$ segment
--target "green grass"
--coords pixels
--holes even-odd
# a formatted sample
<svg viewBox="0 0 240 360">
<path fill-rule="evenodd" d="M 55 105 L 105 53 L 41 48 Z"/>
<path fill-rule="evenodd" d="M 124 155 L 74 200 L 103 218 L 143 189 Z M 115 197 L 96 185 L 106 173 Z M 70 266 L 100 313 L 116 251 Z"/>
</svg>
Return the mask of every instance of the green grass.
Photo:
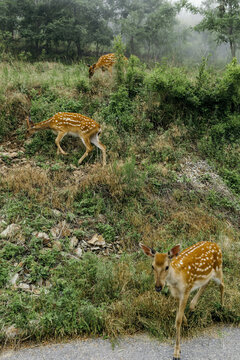
<svg viewBox="0 0 240 360">
<path fill-rule="evenodd" d="M 5 167 L 0 174 L 0 222 L 0 232 L 13 223 L 20 225 L 20 231 L 9 239 L 0 239 L 0 338 L 2 342 L 11 341 L 6 335 L 6 329 L 13 325 L 19 330 L 18 339 L 39 340 L 77 335 L 95 335 L 114 336 L 145 331 L 162 339 L 173 336 L 176 302 L 165 288 L 162 295 L 155 293 L 150 261 L 140 252 L 138 242 L 142 242 L 161 251 L 166 251 L 178 242 L 184 248 L 200 240 L 215 240 L 223 249 L 223 269 L 226 286 L 225 306 L 221 309 L 219 290 L 214 284 L 209 285 L 193 314 L 187 309 L 188 326 L 182 329 L 185 336 L 195 334 L 200 330 L 217 323 L 240 324 L 239 252 L 239 142 L 238 129 L 239 125 L 238 106 L 234 84 L 239 70 L 238 65 L 231 64 L 222 74 L 208 74 L 202 79 L 199 72 L 190 75 L 182 69 L 158 68 L 149 71 L 135 59 L 123 75 L 120 87 L 114 78 L 99 73 L 89 82 L 86 68 L 81 64 L 67 65 L 56 63 L 17 63 L 0 65 L 1 98 L 0 113 L 1 137 L 4 151 L 8 150 L 6 143 L 10 138 L 12 147 L 24 147 L 25 152 L 22 156 L 31 166 L 21 164 L 17 169 L 14 161 L 6 157 L 1 158 Z M 48 118 L 58 111 L 78 112 L 92 117 L 103 126 L 101 138 L 107 149 L 107 167 L 102 169 L 100 154 L 96 149 L 78 169 L 77 162 L 83 152 L 78 140 L 65 137 L 61 145 L 70 153 L 65 157 L 56 155 L 54 136 L 50 131 L 40 132 L 26 142 L 25 133 L 25 116 L 30 113 L 34 122 Z M 193 163 L 205 159 L 225 183 L 224 191 L 219 190 L 209 173 L 199 173 L 198 181 L 205 186 L 203 190 L 184 174 L 183 160 L 190 158 Z M 70 245 L 71 237 L 76 236 L 80 242 L 89 240 L 96 233 L 103 236 L 110 249 L 115 249 L 115 253 L 104 254 L 85 251 L 79 260 Z M 67 230 L 56 240 L 51 231 L 62 224 L 65 219 Z M 49 242 L 37 237 L 36 232 L 46 232 Z M 20 274 L 15 287 L 9 281 L 16 273 Z M 217 105 L 225 101 L 226 111 L 219 110 Z M 30 285 L 26 291 L 19 286 L 22 282 Z"/>
</svg>

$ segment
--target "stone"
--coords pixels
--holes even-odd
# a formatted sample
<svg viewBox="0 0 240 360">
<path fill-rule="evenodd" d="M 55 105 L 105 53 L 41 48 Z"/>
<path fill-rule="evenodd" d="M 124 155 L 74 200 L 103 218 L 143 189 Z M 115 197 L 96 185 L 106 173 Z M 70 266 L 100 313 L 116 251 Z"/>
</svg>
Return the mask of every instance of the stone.
<svg viewBox="0 0 240 360">
<path fill-rule="evenodd" d="M 50 240 L 49 235 L 44 232 L 35 232 L 32 234 L 38 238 L 45 240 Z"/>
<path fill-rule="evenodd" d="M 50 231 L 53 237 L 54 238 L 58 238 L 58 239 L 62 237 L 67 237 L 71 234 L 71 230 L 65 220 L 59 222 L 56 227 L 52 228 Z"/>
<path fill-rule="evenodd" d="M 12 159 L 17 157 L 21 154 L 17 152 L 1 152 L 0 155 L 2 157 L 7 157 L 11 159 Z"/>
<path fill-rule="evenodd" d="M 12 339 L 14 338 L 18 335 L 19 335 L 20 332 L 19 329 L 16 328 L 15 324 L 5 329 L 6 338 L 7 337 L 8 339 Z"/>
<path fill-rule="evenodd" d="M 48 234 L 44 232 L 35 232 L 32 234 L 38 238 L 43 240 L 43 245 L 50 247 L 51 247 L 51 240 Z"/>
<path fill-rule="evenodd" d="M 53 243 L 53 248 L 54 248 L 60 251 L 62 250 L 62 244 L 59 240 L 55 240 Z"/>
<path fill-rule="evenodd" d="M 0 237 L 5 239 L 8 238 L 15 236 L 20 230 L 21 228 L 19 225 L 15 224 L 11 224 L 10 226 L 9 224 L 5 230 L 1 232 Z"/>
<path fill-rule="evenodd" d="M 78 240 L 76 236 L 73 236 L 70 240 L 70 249 L 72 249 L 76 248 L 76 247 L 78 244 Z"/>
<path fill-rule="evenodd" d="M 52 210 L 53 214 L 57 217 L 60 217 L 62 214 L 59 210 L 55 209 Z"/>
<path fill-rule="evenodd" d="M 15 285 L 19 277 L 19 274 L 17 273 L 15 274 L 10 278 L 9 282 L 11 285 Z"/>
<path fill-rule="evenodd" d="M 18 288 L 19 288 L 23 290 L 30 290 L 30 285 L 25 283 L 19 283 Z"/>
<path fill-rule="evenodd" d="M 79 257 L 81 257 L 83 252 L 83 250 L 79 247 L 75 250 L 75 254 Z"/>
<path fill-rule="evenodd" d="M 88 244 L 96 246 L 102 246 L 102 247 L 106 245 L 104 238 L 103 239 L 102 235 L 95 234 L 88 242 Z"/>
</svg>

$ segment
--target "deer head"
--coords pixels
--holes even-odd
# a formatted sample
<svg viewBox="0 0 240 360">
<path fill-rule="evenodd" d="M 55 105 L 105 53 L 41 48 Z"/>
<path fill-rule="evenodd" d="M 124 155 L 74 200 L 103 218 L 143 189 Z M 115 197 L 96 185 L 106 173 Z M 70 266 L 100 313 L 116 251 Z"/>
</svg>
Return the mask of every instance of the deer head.
<svg viewBox="0 0 240 360">
<path fill-rule="evenodd" d="M 157 292 L 161 291 L 165 285 L 166 279 L 168 275 L 169 271 L 170 264 L 172 259 L 178 255 L 180 251 L 180 246 L 179 244 L 175 246 L 167 253 L 159 253 L 157 252 L 153 249 L 142 244 L 140 244 L 140 246 L 146 255 L 151 257 L 153 258 L 152 267 L 152 268 L 154 272 L 155 284 L 155 288 Z"/>
<path fill-rule="evenodd" d="M 26 116 L 27 130 L 27 135 L 29 136 L 35 133 L 36 131 L 37 130 L 33 129 L 34 125 L 33 120 L 32 122 L 30 114 L 27 118 Z"/>
<path fill-rule="evenodd" d="M 91 78 L 94 74 L 96 66 L 96 62 L 95 64 L 91 65 L 88 64 L 87 66 L 89 67 L 89 78 Z"/>
</svg>

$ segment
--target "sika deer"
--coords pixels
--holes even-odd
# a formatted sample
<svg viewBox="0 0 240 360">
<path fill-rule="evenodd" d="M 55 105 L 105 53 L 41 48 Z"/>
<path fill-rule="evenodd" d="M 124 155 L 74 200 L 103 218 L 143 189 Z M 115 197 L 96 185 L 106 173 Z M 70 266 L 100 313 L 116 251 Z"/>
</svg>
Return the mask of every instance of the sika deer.
<svg viewBox="0 0 240 360">
<path fill-rule="evenodd" d="M 199 290 L 193 298 L 190 304 L 190 309 L 194 310 L 200 296 L 203 292 L 206 286 L 211 279 L 215 280 L 220 285 L 221 299 L 222 306 L 223 304 L 224 289 L 222 267 L 222 254 L 218 244 L 206 241 L 202 241 L 189 247 L 180 253 L 180 245 L 176 245 L 167 253 L 159 253 L 141 243 L 140 246 L 146 255 L 153 257 L 153 261 L 152 266 L 154 271 L 155 281 L 155 290 L 160 293 L 166 282 L 170 289 L 172 296 L 179 299 L 179 306 L 176 317 L 176 339 L 173 360 L 180 360 L 180 331 L 183 318 L 185 322 L 186 320 L 184 313 L 188 298 L 191 292 L 199 288 Z"/>
<path fill-rule="evenodd" d="M 60 142 L 63 138 L 67 134 L 81 138 L 82 141 L 86 148 L 85 152 L 78 162 L 80 165 L 85 158 L 93 148 L 92 143 L 101 150 L 103 154 L 103 165 L 106 165 L 106 150 L 105 146 L 99 140 L 99 135 L 101 132 L 101 128 L 99 124 L 92 119 L 80 114 L 76 113 L 71 113 L 59 112 L 49 119 L 35 124 L 31 121 L 30 117 L 26 119 L 27 122 L 28 132 L 30 135 L 34 133 L 39 130 L 46 129 L 50 129 L 57 134 L 57 138 L 55 140 L 57 147 L 57 154 L 61 153 L 65 155 L 68 154 L 60 147 Z"/>
<path fill-rule="evenodd" d="M 91 78 L 94 74 L 97 69 L 102 69 L 102 71 L 108 70 L 112 75 L 112 68 L 116 61 L 116 58 L 114 53 L 109 53 L 111 54 L 104 55 L 100 57 L 96 63 L 92 65 L 88 65 L 89 69 L 89 78 Z M 127 59 L 125 56 L 124 58 L 125 62 Z"/>
</svg>

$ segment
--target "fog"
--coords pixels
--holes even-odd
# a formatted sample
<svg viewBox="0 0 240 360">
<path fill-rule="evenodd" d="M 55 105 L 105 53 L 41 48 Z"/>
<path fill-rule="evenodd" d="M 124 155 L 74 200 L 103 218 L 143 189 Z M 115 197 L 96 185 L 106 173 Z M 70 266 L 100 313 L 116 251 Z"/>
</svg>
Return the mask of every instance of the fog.
<svg viewBox="0 0 240 360">
<path fill-rule="evenodd" d="M 193 26 L 199 23 L 202 17 L 198 14 L 195 15 L 191 13 L 191 12 L 184 9 L 179 13 L 178 17 L 179 21 L 184 24 L 189 26 Z M 190 2 L 194 5 L 196 6 L 200 6 L 203 0 L 192 0 L 188 2 Z M 174 2 L 176 2 L 175 0 Z"/>
</svg>

